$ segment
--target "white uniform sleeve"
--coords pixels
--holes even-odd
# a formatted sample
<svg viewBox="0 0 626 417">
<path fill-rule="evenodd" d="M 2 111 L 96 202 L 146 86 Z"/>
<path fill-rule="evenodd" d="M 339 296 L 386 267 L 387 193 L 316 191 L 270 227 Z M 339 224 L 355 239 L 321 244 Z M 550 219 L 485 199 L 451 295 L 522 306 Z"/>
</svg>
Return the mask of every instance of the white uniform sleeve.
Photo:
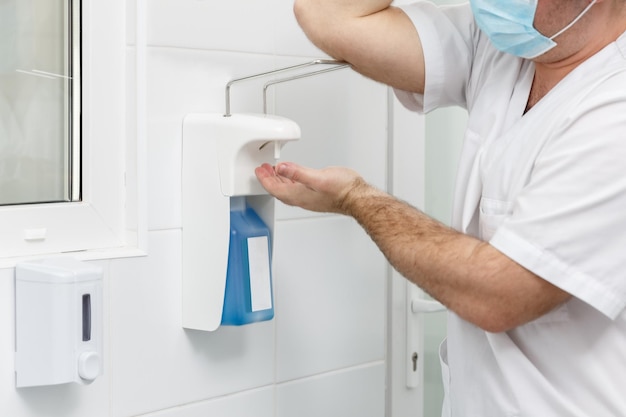
<svg viewBox="0 0 626 417">
<path fill-rule="evenodd" d="M 419 2 L 401 7 L 414 24 L 419 34 L 424 53 L 426 86 L 424 95 L 416 94 L 400 90 L 395 90 L 397 97 L 404 106 L 411 110 L 426 113 L 438 107 L 457 105 L 466 108 L 466 90 L 470 76 L 476 42 L 478 42 L 479 32 L 475 24 L 471 10 L 468 4 L 440 7 L 428 2 Z"/>
</svg>

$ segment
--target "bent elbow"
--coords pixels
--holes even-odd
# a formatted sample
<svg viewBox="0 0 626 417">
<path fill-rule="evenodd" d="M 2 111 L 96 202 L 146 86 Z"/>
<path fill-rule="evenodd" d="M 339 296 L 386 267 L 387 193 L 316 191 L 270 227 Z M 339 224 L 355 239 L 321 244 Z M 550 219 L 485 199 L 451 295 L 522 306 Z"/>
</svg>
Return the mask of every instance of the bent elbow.
<svg viewBox="0 0 626 417">
<path fill-rule="evenodd" d="M 498 306 L 493 306 L 492 310 L 483 310 L 481 313 L 468 318 L 468 320 L 483 330 L 490 333 L 503 333 L 514 329 L 536 319 L 548 311 L 542 311 L 538 312 L 530 308 L 524 308 L 516 309 L 512 307 L 506 307 L 498 308 Z"/>
<path fill-rule="evenodd" d="M 491 333 L 504 333 L 524 324 L 524 319 L 522 315 L 515 314 L 513 310 L 505 308 L 499 309 L 493 305 L 491 308 L 485 308 L 468 315 L 465 319 L 476 326 L 485 331 Z"/>
<path fill-rule="evenodd" d="M 489 333 L 503 333 L 513 329 L 518 326 L 518 324 L 505 321 L 506 320 L 484 320 L 475 324 L 483 330 Z"/>
</svg>

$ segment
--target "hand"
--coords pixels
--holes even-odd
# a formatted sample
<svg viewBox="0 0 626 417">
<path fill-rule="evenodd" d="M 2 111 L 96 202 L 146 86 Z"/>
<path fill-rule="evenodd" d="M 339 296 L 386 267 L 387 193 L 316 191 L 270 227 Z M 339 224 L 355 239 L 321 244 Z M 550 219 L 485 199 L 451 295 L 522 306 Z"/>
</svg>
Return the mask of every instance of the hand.
<svg viewBox="0 0 626 417">
<path fill-rule="evenodd" d="M 284 162 L 278 164 L 274 167 L 268 164 L 264 164 L 256 168 L 255 173 L 263 187 L 272 195 L 286 204 L 301 207 L 308 210 L 319 212 L 330 212 L 344 214 L 348 214 L 348 206 L 346 201 L 349 194 L 360 187 L 368 187 L 363 179 L 355 172 L 347 168 L 337 167 L 332 167 L 319 170 L 303 167 L 293 163 Z"/>
</svg>

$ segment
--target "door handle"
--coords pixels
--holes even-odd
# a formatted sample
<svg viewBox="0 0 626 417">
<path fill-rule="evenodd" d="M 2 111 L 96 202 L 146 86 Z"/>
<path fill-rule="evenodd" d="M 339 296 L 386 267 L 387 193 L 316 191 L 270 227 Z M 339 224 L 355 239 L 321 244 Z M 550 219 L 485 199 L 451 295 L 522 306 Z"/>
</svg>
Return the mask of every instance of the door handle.
<svg viewBox="0 0 626 417">
<path fill-rule="evenodd" d="M 412 389 L 418 387 L 423 376 L 423 366 L 419 363 L 423 362 L 423 335 L 422 322 L 420 314 L 440 312 L 445 311 L 446 307 L 437 301 L 422 298 L 424 293 L 414 284 L 407 282 L 406 297 L 406 354 L 405 362 L 406 378 L 406 384 L 407 388 Z"/>
</svg>

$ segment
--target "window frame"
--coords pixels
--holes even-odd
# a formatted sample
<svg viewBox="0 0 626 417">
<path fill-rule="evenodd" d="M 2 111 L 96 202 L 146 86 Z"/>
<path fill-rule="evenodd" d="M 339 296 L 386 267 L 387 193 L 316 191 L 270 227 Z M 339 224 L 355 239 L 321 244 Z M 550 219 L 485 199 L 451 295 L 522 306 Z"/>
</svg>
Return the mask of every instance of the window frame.
<svg viewBox="0 0 626 417">
<path fill-rule="evenodd" d="M 81 1 L 81 80 L 81 167 L 82 199 L 78 202 L 50 203 L 4 206 L 0 208 L 0 267 L 14 267 L 16 262 L 25 259 L 71 253 L 79 260 L 101 259 L 144 255 L 146 251 L 145 172 L 144 96 L 145 68 L 145 24 L 135 21 L 135 45 L 126 45 L 127 24 L 126 19 L 127 5 L 123 0 L 110 0 L 106 2 Z M 136 17 L 144 16 L 145 0 L 136 0 Z"/>
</svg>

